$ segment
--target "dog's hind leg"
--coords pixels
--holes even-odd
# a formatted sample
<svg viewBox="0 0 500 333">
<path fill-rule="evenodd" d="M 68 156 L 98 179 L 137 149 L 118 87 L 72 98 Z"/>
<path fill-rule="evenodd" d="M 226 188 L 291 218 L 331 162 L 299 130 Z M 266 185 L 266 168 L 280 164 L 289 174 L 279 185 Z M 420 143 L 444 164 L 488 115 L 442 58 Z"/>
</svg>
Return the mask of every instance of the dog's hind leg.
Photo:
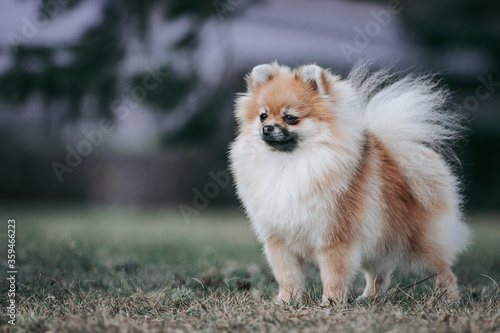
<svg viewBox="0 0 500 333">
<path fill-rule="evenodd" d="M 438 256 L 436 252 L 426 258 L 426 268 L 425 272 L 427 276 L 435 276 L 434 281 L 434 287 L 438 292 L 443 292 L 443 296 L 446 300 L 453 301 L 459 301 L 460 296 L 457 284 L 457 280 L 455 275 L 451 269 L 451 265 L 447 262 L 440 256 Z"/>
<path fill-rule="evenodd" d="M 364 274 L 366 282 L 366 285 L 363 294 L 356 299 L 361 300 L 366 298 L 373 296 L 377 294 L 382 294 L 386 292 L 390 285 L 391 277 L 392 270 L 381 271 L 375 272 L 370 270 L 364 270 Z"/>
</svg>

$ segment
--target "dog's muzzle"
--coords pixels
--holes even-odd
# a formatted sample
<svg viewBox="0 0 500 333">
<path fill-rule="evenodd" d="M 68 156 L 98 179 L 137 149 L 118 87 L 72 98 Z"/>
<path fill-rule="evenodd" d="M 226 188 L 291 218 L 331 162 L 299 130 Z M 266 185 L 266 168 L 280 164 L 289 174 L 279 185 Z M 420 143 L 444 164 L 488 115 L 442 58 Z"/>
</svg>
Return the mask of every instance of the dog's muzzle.
<svg viewBox="0 0 500 333">
<path fill-rule="evenodd" d="M 265 143 L 274 149 L 280 151 L 286 152 L 290 152 L 294 150 L 297 146 L 298 142 L 298 136 L 294 133 L 292 133 L 285 128 L 279 125 L 264 125 L 261 130 L 261 136 Z"/>
</svg>

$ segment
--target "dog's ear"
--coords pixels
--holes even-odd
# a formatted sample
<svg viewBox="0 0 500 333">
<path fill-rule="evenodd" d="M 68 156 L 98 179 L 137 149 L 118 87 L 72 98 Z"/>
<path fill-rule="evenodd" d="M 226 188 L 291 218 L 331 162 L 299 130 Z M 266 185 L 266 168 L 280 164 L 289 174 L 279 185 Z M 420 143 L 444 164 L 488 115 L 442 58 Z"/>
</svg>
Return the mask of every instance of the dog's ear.
<svg viewBox="0 0 500 333">
<path fill-rule="evenodd" d="M 299 68 L 295 75 L 296 79 L 302 79 L 306 83 L 310 85 L 312 89 L 316 91 L 322 95 L 328 95 L 330 90 L 329 74 L 326 70 L 316 65 L 306 65 Z"/>
<path fill-rule="evenodd" d="M 277 64 L 264 64 L 256 66 L 251 71 L 248 75 L 246 79 L 247 83 L 247 87 L 249 91 L 255 89 L 260 85 L 269 81 L 273 78 L 273 72 L 276 68 Z"/>
</svg>

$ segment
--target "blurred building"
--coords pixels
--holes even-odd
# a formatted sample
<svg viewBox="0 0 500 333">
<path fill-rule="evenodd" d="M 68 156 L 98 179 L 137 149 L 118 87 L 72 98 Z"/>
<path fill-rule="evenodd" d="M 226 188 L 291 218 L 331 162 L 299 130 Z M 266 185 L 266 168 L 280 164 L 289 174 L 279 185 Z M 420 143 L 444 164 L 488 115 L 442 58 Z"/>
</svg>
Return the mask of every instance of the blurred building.
<svg viewBox="0 0 500 333">
<path fill-rule="evenodd" d="M 472 189 L 467 193 L 474 208 L 500 208 L 500 178 L 495 169 L 500 167 L 499 142 L 500 119 L 498 85 L 500 78 L 497 61 L 485 42 L 485 48 L 454 37 L 452 30 L 449 38 L 431 45 L 425 42 L 425 29 L 412 29 L 412 25 L 422 27 L 419 14 L 423 6 L 397 1 L 354 2 L 317 0 L 313 1 L 286 0 L 264 1 L 214 1 L 192 8 L 179 2 L 152 1 L 146 5 L 138 1 L 125 1 L 123 12 L 106 1 L 95 0 L 24 2 L 5 0 L 0 5 L 0 77 L 14 78 L 15 87 L 4 82 L 0 114 L 3 160 L 0 166 L 1 199 L 10 201 L 69 200 L 81 202 L 132 204 L 175 204 L 192 200 L 194 190 L 210 182 L 209 172 L 226 170 L 226 146 L 234 135 L 232 101 L 235 93 L 244 89 L 243 77 L 254 65 L 275 60 L 291 66 L 315 62 L 343 74 L 360 59 L 370 59 L 375 67 L 391 65 L 396 69 L 436 71 L 459 92 L 454 100 L 469 113 L 474 133 L 460 156 L 464 161 L 464 171 Z M 77 78 L 50 89 L 51 84 L 61 82 L 78 55 L 78 46 L 107 30 L 117 32 L 108 39 L 119 44 L 101 57 L 116 51 L 115 58 L 108 58 L 109 64 L 80 65 L 81 81 Z M 233 188 L 226 187 L 211 204 L 235 203 Z M 50 73 L 58 73 L 62 79 L 50 81 Z M 106 131 L 100 128 L 104 119 L 110 120 Z M 72 89 L 81 93 L 73 100 Z M 478 85 L 484 94 L 477 98 Z M 49 77 L 48 81 L 41 74 L 44 70 Z M 28 78 L 16 80 L 24 74 Z M 95 74 L 88 72 L 97 67 Z"/>
</svg>

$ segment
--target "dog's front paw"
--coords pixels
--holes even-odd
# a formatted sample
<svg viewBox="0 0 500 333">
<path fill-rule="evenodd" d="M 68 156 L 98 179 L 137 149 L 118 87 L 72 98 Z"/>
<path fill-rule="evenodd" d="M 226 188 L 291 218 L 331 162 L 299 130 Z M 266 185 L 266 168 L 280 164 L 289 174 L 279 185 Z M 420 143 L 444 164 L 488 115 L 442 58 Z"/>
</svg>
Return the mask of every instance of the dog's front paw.
<svg viewBox="0 0 500 333">
<path fill-rule="evenodd" d="M 337 296 L 339 297 L 329 297 L 328 295 L 324 294 L 322 298 L 322 300 L 320 304 L 321 307 L 329 307 L 339 305 L 347 301 L 345 297 Z"/>
<path fill-rule="evenodd" d="M 278 297 L 277 297 L 274 302 L 274 304 L 278 306 L 283 307 L 289 304 L 289 301 L 286 301 Z"/>
<path fill-rule="evenodd" d="M 325 297 L 323 297 L 321 303 L 320 302 L 320 307 L 330 307 L 335 305 L 336 303 L 333 299 Z"/>
<path fill-rule="evenodd" d="M 333 304 L 329 301 L 321 301 L 319 305 L 321 306 L 319 307 L 329 307 Z"/>
<path fill-rule="evenodd" d="M 282 306 L 287 305 L 290 303 L 291 299 L 291 295 L 287 294 L 284 294 L 280 293 L 276 298 L 274 303 L 277 305 Z"/>
<path fill-rule="evenodd" d="M 277 305 L 283 306 L 293 304 L 295 304 L 301 301 L 302 297 L 302 292 L 298 292 L 294 294 L 279 294 L 276 299 L 274 303 Z"/>
<path fill-rule="evenodd" d="M 367 296 L 361 295 L 356 298 L 356 302 L 361 302 L 366 300 L 367 298 Z"/>
</svg>

